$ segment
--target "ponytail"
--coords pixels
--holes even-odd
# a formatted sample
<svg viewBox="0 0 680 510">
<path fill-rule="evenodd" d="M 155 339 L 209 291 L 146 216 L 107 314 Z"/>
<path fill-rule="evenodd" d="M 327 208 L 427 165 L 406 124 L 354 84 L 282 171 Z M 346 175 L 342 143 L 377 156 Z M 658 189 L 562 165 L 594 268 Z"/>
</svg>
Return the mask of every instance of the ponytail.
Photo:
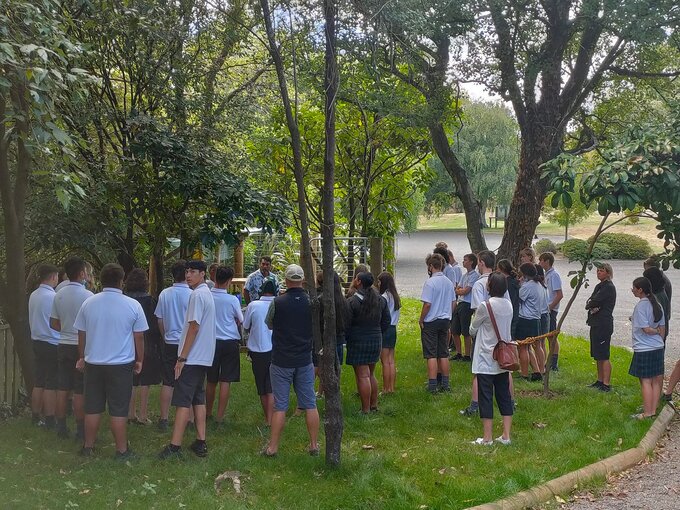
<svg viewBox="0 0 680 510">
<path fill-rule="evenodd" d="M 663 311 L 656 297 L 652 292 L 652 287 L 651 283 L 649 279 L 645 277 L 638 277 L 633 282 L 633 287 L 642 290 L 644 294 L 648 299 L 652 305 L 654 321 L 659 322 L 663 316 Z"/>
</svg>

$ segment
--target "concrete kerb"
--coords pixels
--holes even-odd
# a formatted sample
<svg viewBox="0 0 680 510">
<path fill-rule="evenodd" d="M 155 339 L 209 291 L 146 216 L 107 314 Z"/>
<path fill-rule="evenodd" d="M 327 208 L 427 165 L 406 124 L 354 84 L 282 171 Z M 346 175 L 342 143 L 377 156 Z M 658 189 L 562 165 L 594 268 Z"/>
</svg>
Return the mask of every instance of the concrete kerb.
<svg viewBox="0 0 680 510">
<path fill-rule="evenodd" d="M 666 430 L 675 414 L 675 409 L 670 405 L 666 405 L 659 414 L 647 433 L 636 447 L 619 453 L 615 455 L 561 476 L 543 484 L 498 501 L 473 507 L 467 510 L 518 510 L 528 507 L 533 507 L 549 501 L 556 496 L 570 493 L 577 487 L 598 477 L 605 477 L 612 473 L 620 472 L 634 466 L 644 459 L 655 447 L 657 443 Z"/>
</svg>

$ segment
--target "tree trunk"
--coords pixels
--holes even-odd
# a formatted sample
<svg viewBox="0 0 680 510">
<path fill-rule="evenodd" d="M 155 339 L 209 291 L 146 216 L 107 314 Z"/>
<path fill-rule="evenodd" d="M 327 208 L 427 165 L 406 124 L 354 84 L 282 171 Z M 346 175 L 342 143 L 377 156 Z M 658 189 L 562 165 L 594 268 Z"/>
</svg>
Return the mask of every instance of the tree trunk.
<svg viewBox="0 0 680 510">
<path fill-rule="evenodd" d="M 374 280 L 377 281 L 377 278 L 383 270 L 384 264 L 384 255 L 383 238 L 371 237 L 369 241 L 370 243 L 370 259 L 369 259 L 371 271 L 374 277 Z"/>
<path fill-rule="evenodd" d="M 467 237 L 472 251 L 476 252 L 487 249 L 480 219 L 482 212 L 479 201 L 475 199 L 474 193 L 466 174 L 452 150 L 444 128 L 441 123 L 430 125 L 429 130 L 436 153 L 452 180 L 456 188 L 456 196 L 460 199 L 463 206 L 467 224 Z"/>
<path fill-rule="evenodd" d="M 505 225 L 503 238 L 497 254 L 498 259 L 505 258 L 517 262 L 520 250 L 530 246 L 538 223 L 546 192 L 546 182 L 540 178 L 542 170 L 540 166 L 554 156 L 549 147 L 548 137 L 544 135 L 539 137 L 534 135 L 533 140 L 522 139 L 519 169 L 514 193 Z"/>
<path fill-rule="evenodd" d="M 325 22 L 326 20 L 325 79 L 326 100 L 325 105 L 325 141 L 323 203 L 322 244 L 324 282 L 322 295 L 324 314 L 323 353 L 321 357 L 321 369 L 320 374 L 326 398 L 326 406 L 324 418 L 324 424 L 326 440 L 326 465 L 335 466 L 340 465 L 341 455 L 341 442 L 344 428 L 339 380 L 340 368 L 336 352 L 336 318 L 334 296 L 334 270 L 333 266 L 334 244 L 334 183 L 336 140 L 335 129 L 335 105 L 339 82 L 336 58 L 336 38 L 335 23 L 336 11 L 335 0 L 324 0 Z"/>
</svg>

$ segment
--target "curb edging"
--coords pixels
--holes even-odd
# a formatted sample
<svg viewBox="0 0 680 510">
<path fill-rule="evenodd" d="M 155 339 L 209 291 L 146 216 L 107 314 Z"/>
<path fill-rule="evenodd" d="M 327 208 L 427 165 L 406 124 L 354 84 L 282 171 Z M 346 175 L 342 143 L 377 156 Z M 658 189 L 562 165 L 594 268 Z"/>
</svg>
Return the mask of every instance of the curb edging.
<svg viewBox="0 0 680 510">
<path fill-rule="evenodd" d="M 670 423 L 675 414 L 675 409 L 670 405 L 666 405 L 662 410 L 648 431 L 637 446 L 564 475 L 540 485 L 506 498 L 493 502 L 471 507 L 467 510 L 517 510 L 542 504 L 554 498 L 555 496 L 572 492 L 576 486 L 586 483 L 598 477 L 606 477 L 610 474 L 620 472 L 633 467 L 641 461 L 652 451 Z"/>
</svg>

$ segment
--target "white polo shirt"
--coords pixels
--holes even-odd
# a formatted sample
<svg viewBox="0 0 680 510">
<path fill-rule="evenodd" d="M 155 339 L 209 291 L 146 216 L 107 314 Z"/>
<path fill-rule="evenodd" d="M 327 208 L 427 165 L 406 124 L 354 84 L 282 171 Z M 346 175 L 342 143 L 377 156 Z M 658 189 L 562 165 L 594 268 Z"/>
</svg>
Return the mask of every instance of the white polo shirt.
<svg viewBox="0 0 680 510">
<path fill-rule="evenodd" d="M 83 303 L 74 323 L 75 329 L 86 332 L 84 358 L 87 363 L 97 365 L 118 365 L 130 363 L 135 360 L 135 349 L 133 332 L 143 332 L 149 329 L 141 304 L 136 300 L 124 295 L 120 289 L 106 287 L 100 293 L 89 298 Z"/>
<path fill-rule="evenodd" d="M 451 319 L 452 311 L 452 303 L 456 297 L 453 285 L 449 279 L 441 271 L 433 273 L 431 277 L 425 282 L 421 296 L 421 300 L 425 303 L 430 303 L 430 309 L 424 318 L 424 322 L 432 322 L 438 319 Z"/>
<path fill-rule="evenodd" d="M 470 306 L 471 310 L 476 310 L 480 304 L 489 299 L 489 295 L 487 287 L 488 282 L 488 278 L 491 273 L 487 273 L 483 274 L 480 274 L 473 285 L 471 292 L 467 295 L 471 296 Z M 511 303 L 510 297 L 507 289 L 503 297 Z"/>
<path fill-rule="evenodd" d="M 50 316 L 60 321 L 61 328 L 60 333 L 60 344 L 67 345 L 78 345 L 78 333 L 74 326 L 74 322 L 77 315 L 83 302 L 95 294 L 86 289 L 82 283 L 76 282 L 70 282 L 60 290 L 56 292 Z"/>
<path fill-rule="evenodd" d="M 243 325 L 245 329 L 249 330 L 247 345 L 249 350 L 255 352 L 268 352 L 272 350 L 272 332 L 265 323 L 265 319 L 271 303 L 274 299 L 274 296 L 260 296 L 259 300 L 251 301 L 248 305 L 245 314 Z"/>
<path fill-rule="evenodd" d="M 390 325 L 395 327 L 398 323 L 400 318 L 400 309 L 395 311 L 395 301 L 390 291 L 387 291 L 381 295 L 386 301 L 388 305 L 388 309 L 390 313 L 391 320 Z"/>
<path fill-rule="evenodd" d="M 178 350 L 178 354 L 181 354 L 188 330 L 189 323 L 193 321 L 200 325 L 194 342 L 187 356 L 187 365 L 191 365 L 212 366 L 215 351 L 216 327 L 216 316 L 215 305 L 212 293 L 205 283 L 201 283 L 192 292 L 189 301 L 185 321 L 182 332 Z"/>
<path fill-rule="evenodd" d="M 175 283 L 170 287 L 165 289 L 160 293 L 158 303 L 155 312 L 156 317 L 163 320 L 163 324 L 165 332 L 164 341 L 169 344 L 178 345 L 182 334 L 182 330 L 185 324 L 186 314 L 190 296 L 192 292 L 189 286 L 184 282 L 179 283 Z"/>
<path fill-rule="evenodd" d="M 243 322 L 244 318 L 241 309 L 239 299 L 235 296 L 228 293 L 226 289 L 213 288 L 211 291 L 215 305 L 216 329 L 216 339 L 221 340 L 240 340 L 241 336 L 238 328 L 238 324 Z"/>
<path fill-rule="evenodd" d="M 32 339 L 38 341 L 44 341 L 56 346 L 59 342 L 60 336 L 59 332 L 52 329 L 49 324 L 53 303 L 56 293 L 52 287 L 46 284 L 40 284 L 38 288 L 32 292 L 29 298 L 28 308 L 29 312 L 29 321 Z"/>
</svg>

